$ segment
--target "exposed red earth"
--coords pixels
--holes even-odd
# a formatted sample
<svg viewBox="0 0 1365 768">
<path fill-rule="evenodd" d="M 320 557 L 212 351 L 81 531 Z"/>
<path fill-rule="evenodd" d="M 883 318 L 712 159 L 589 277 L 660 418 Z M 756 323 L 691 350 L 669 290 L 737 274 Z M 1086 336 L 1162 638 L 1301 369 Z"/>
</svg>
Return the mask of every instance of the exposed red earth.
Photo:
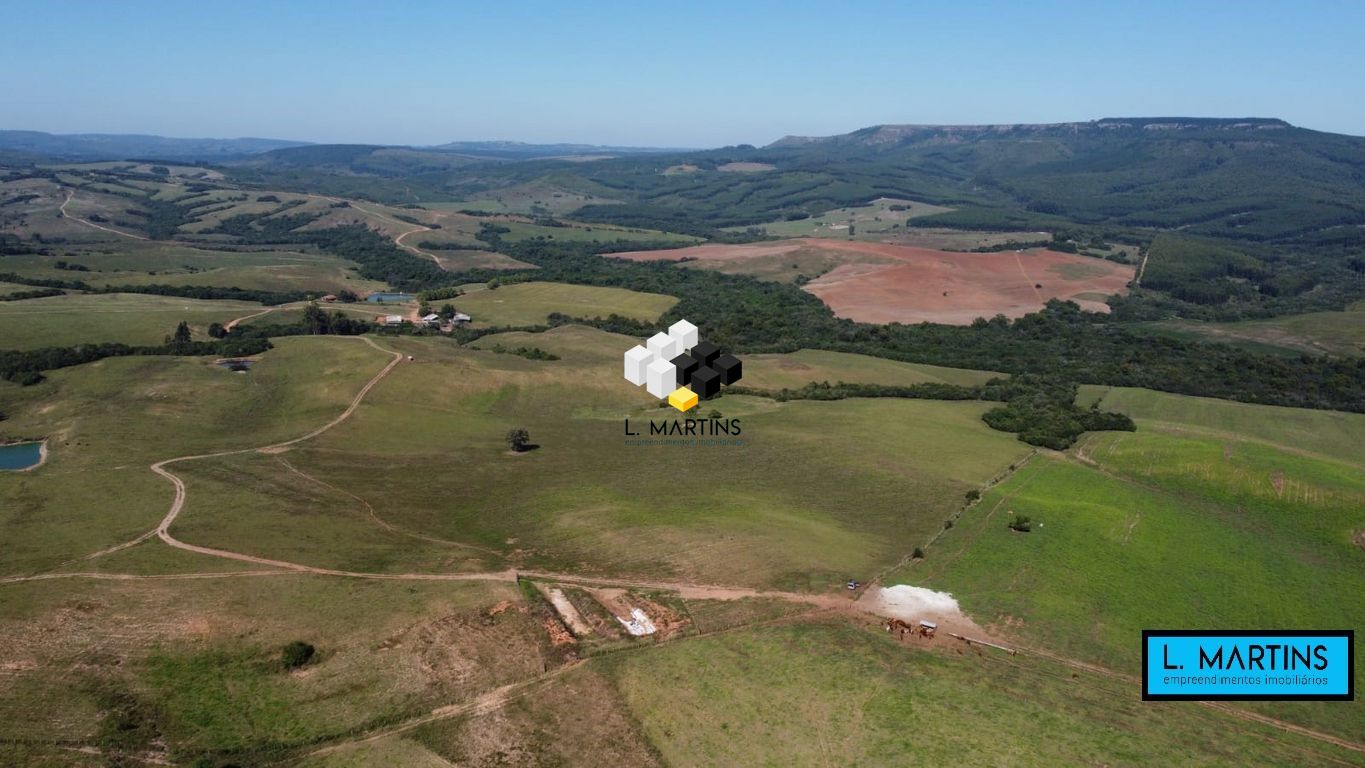
<svg viewBox="0 0 1365 768">
<path fill-rule="evenodd" d="M 954 252 L 882 243 L 808 238 L 778 242 L 741 245 L 705 245 L 676 249 L 621 253 L 612 256 L 636 261 L 693 259 L 740 272 L 744 261 L 771 258 L 799 251 L 818 250 L 836 258 L 838 265 L 805 285 L 804 289 L 822 299 L 838 316 L 871 323 L 913 323 L 926 322 L 965 325 L 977 318 L 1002 314 L 1014 318 L 1036 311 L 1052 298 L 1072 300 L 1089 311 L 1109 312 L 1104 296 L 1125 293 L 1134 275 L 1134 267 L 1100 259 L 1042 249 L 985 253 Z"/>
</svg>

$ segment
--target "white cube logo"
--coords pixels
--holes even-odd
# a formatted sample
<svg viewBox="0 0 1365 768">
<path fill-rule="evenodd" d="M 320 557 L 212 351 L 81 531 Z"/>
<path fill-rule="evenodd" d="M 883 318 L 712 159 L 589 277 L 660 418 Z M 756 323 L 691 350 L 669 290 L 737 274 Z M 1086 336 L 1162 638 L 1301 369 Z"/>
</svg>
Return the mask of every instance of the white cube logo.
<svg viewBox="0 0 1365 768">
<path fill-rule="evenodd" d="M 654 355 L 655 359 L 667 362 L 681 354 L 681 350 L 677 341 L 669 335 L 661 332 L 654 335 L 647 342 L 647 348 Z"/>
<path fill-rule="evenodd" d="M 668 335 L 678 343 L 678 353 L 681 354 L 690 350 L 699 342 L 699 331 L 695 325 L 684 319 L 675 323 L 669 328 Z"/>
<path fill-rule="evenodd" d="M 646 370 L 648 366 L 654 359 L 653 353 L 644 347 L 637 345 L 624 354 L 624 377 L 633 384 L 639 386 L 646 383 Z"/>
<path fill-rule="evenodd" d="M 646 387 L 650 394 L 659 398 L 665 398 L 677 388 L 676 371 L 674 364 L 664 359 L 656 359 L 647 366 L 647 383 Z"/>
</svg>

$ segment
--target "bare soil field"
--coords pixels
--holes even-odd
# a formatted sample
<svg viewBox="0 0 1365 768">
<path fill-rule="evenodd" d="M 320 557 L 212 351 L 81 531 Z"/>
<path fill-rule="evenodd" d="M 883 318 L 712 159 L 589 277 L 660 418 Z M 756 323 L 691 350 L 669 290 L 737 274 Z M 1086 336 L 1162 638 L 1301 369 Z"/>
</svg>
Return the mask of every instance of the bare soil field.
<svg viewBox="0 0 1365 768">
<path fill-rule="evenodd" d="M 791 259 L 813 251 L 822 253 L 833 267 L 804 285 L 805 289 L 823 300 L 839 316 L 865 322 L 970 324 L 975 318 L 1002 314 L 1015 318 L 1040 309 L 1049 298 L 1071 299 L 1089 311 L 1108 312 L 1103 296 L 1126 292 L 1134 268 L 1098 259 L 1043 249 L 986 253 L 964 253 L 890 244 L 808 238 L 781 242 L 746 245 L 705 245 L 679 249 L 613 254 L 633 261 L 695 259 L 699 265 L 728 272 L 750 273 L 749 264 L 766 273 L 774 259 Z"/>
</svg>

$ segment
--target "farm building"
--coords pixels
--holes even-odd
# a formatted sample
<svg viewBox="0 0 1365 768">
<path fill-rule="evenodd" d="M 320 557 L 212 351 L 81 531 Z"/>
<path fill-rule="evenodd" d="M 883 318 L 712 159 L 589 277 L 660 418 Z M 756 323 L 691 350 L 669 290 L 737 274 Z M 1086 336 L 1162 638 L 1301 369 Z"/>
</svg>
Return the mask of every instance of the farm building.
<svg viewBox="0 0 1365 768">
<path fill-rule="evenodd" d="M 471 321 L 472 317 L 466 314 L 457 312 L 450 320 L 454 323 L 467 323 Z"/>
<path fill-rule="evenodd" d="M 404 322 L 404 317 L 400 315 L 381 315 L 376 317 L 376 323 L 388 327 L 394 327 L 401 326 Z"/>
</svg>

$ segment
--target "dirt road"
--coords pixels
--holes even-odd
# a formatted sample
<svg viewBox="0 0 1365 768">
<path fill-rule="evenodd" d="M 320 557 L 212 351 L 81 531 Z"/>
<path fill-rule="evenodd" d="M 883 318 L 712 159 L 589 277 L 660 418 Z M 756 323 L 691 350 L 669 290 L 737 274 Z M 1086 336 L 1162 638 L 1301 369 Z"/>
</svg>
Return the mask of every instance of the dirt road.
<svg viewBox="0 0 1365 768">
<path fill-rule="evenodd" d="M 121 236 L 149 242 L 150 238 L 143 236 L 117 230 L 104 226 L 70 214 L 66 209 L 67 205 L 71 202 L 74 196 L 74 190 L 67 188 L 67 198 L 59 207 L 59 211 L 63 217 L 73 220 L 93 228 Z"/>
<path fill-rule="evenodd" d="M 300 301 L 272 306 L 260 311 L 230 320 L 227 324 L 224 325 L 225 330 L 230 331 L 239 324 L 252 319 L 280 310 L 305 307 L 310 302 L 306 301 Z"/>
<path fill-rule="evenodd" d="M 189 552 L 267 567 L 271 570 L 256 570 L 152 575 L 80 572 L 50 573 L 0 579 L 0 584 L 68 578 L 123 580 L 154 580 L 232 578 L 302 574 L 396 581 L 488 581 L 515 582 L 520 576 L 563 583 L 673 591 L 686 600 L 778 599 L 846 613 L 865 613 L 876 609 L 841 594 L 809 594 L 695 583 L 621 579 L 552 572 L 511 570 L 458 573 L 372 573 L 323 568 L 186 543 L 175 538 L 170 530 L 185 506 L 187 493 L 183 480 L 167 468 L 173 465 L 196 460 L 257 452 L 274 454 L 323 434 L 352 417 L 370 391 L 404 360 L 404 354 L 381 347 L 368 337 L 355 337 L 393 358 L 360 389 L 341 414 L 305 435 L 265 446 L 170 458 L 151 464 L 151 470 L 171 482 L 175 489 L 174 501 L 156 528 L 135 539 L 88 556 L 92 558 L 129 548 L 156 536 L 166 545 Z M 495 710 L 513 699 L 531 692 L 582 661 L 542 675 L 490 691 L 469 702 L 442 707 L 415 719 L 376 730 L 355 739 L 337 742 L 308 753 L 315 755 L 333 752 L 348 746 L 373 741 L 435 721 Z M 1365 745 L 1215 701 L 1205 705 L 1225 714 L 1359 752 L 1365 752 Z M 1071 659 L 1043 650 L 1015 646 L 1020 654 L 1060 663 L 1077 670 L 1135 684 L 1136 678 L 1095 664 Z"/>
</svg>

